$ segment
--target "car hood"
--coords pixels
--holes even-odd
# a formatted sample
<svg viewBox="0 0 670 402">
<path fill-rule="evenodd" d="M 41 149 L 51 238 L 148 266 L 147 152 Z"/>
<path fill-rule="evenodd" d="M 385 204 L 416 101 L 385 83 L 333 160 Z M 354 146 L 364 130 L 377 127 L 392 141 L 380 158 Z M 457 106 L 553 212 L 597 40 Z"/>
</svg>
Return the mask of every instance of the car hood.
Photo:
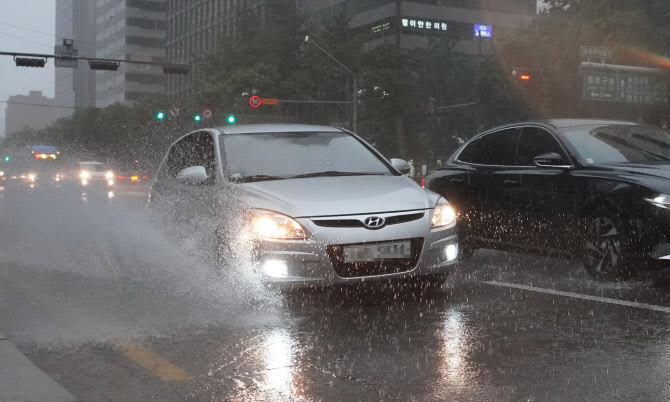
<svg viewBox="0 0 670 402">
<path fill-rule="evenodd" d="M 615 174 L 629 181 L 644 185 L 666 193 L 670 193 L 670 163 L 664 164 L 603 164 L 602 167 L 609 169 L 614 169 Z"/>
<path fill-rule="evenodd" d="M 437 200 L 437 195 L 422 188 L 406 176 L 349 176 L 347 177 L 325 177 L 266 181 L 239 185 L 246 204 L 251 207 L 274 210 L 295 217 L 306 217 L 365 214 L 433 208 Z"/>
</svg>

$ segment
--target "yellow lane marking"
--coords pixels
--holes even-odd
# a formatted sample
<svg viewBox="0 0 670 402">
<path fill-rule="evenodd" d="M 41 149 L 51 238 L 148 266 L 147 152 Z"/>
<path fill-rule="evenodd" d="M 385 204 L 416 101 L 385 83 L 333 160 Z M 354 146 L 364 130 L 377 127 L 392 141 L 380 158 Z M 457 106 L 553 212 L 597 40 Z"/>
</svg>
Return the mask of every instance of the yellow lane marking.
<svg viewBox="0 0 670 402">
<path fill-rule="evenodd" d="M 192 378 L 185 371 L 161 357 L 146 349 L 131 345 L 127 345 L 117 345 L 117 347 L 125 356 L 144 367 L 158 377 L 164 381 L 184 381 Z"/>
</svg>

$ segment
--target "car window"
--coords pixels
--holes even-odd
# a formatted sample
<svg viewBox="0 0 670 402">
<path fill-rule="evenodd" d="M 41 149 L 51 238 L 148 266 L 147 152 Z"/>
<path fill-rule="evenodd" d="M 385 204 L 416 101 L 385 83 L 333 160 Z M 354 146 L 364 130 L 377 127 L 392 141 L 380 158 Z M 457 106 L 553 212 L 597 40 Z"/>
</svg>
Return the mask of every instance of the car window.
<svg viewBox="0 0 670 402">
<path fill-rule="evenodd" d="M 176 177 L 179 172 L 186 168 L 196 166 L 204 166 L 209 177 L 214 179 L 216 171 L 216 161 L 213 137 L 210 133 L 202 132 L 192 134 L 184 138 L 173 146 L 170 151 L 163 171 L 160 173 L 164 177 Z"/>
<path fill-rule="evenodd" d="M 355 137 L 345 132 L 289 132 L 287 133 L 274 133 L 227 135 L 222 136 L 221 144 L 222 152 L 225 156 L 225 168 L 227 176 L 238 179 L 259 176 L 269 176 L 285 178 L 301 175 L 320 174 L 378 174 L 391 175 L 389 168 L 382 160 Z"/>
<path fill-rule="evenodd" d="M 469 144 L 457 158 L 463 162 L 490 165 L 514 165 L 514 158 L 515 150 L 518 138 L 518 130 L 514 128 L 488 134 Z"/>
<path fill-rule="evenodd" d="M 561 146 L 552 134 L 545 130 L 537 127 L 524 127 L 521 134 L 517 148 L 515 165 L 520 166 L 534 166 L 534 158 L 542 154 L 549 153 L 556 153 L 562 156 L 565 161 L 566 157 Z"/>
<path fill-rule="evenodd" d="M 567 141 L 587 164 L 600 163 L 637 163 L 666 162 L 670 160 L 670 133 L 650 126 L 634 125 L 616 125 L 583 126 L 565 129 L 562 134 Z"/>
</svg>

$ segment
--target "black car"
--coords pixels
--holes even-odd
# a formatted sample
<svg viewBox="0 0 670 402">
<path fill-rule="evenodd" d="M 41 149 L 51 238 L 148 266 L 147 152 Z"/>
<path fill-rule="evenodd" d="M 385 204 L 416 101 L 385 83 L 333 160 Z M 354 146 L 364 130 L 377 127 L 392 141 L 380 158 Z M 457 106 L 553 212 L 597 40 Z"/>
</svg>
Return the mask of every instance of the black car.
<svg viewBox="0 0 670 402">
<path fill-rule="evenodd" d="M 476 136 L 465 144 L 438 170 L 430 173 L 425 179 L 425 186 L 447 198 L 458 211 L 460 232 L 464 256 L 479 248 L 551 252 L 581 257 L 589 274 L 600 279 L 616 279 L 625 277 L 635 270 L 648 265 L 665 265 L 670 259 L 670 133 L 651 126 L 617 121 L 560 119 L 519 123 L 495 128 Z"/>
</svg>

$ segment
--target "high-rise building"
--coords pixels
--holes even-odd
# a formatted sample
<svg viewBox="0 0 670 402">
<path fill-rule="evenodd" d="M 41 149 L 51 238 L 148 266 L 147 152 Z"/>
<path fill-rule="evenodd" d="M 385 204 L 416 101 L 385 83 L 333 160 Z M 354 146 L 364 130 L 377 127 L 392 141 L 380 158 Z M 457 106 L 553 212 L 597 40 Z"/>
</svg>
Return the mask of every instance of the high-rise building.
<svg viewBox="0 0 670 402">
<path fill-rule="evenodd" d="M 167 0 L 97 0 L 96 7 L 96 57 L 123 60 L 165 62 Z M 122 63 L 117 71 L 98 71 L 96 79 L 96 106 L 103 107 L 119 102 L 135 101 L 147 96 L 164 95 L 166 91 L 166 79 L 161 67 L 135 64 Z"/>
<path fill-rule="evenodd" d="M 428 48 L 436 44 L 445 44 L 454 50 L 473 55 L 491 54 L 495 39 L 502 37 L 517 28 L 529 24 L 537 15 L 537 0 L 343 0 L 298 0 L 299 7 L 308 18 L 316 23 L 328 21 L 339 15 L 347 15 L 350 19 L 350 26 L 368 34 L 369 39 L 366 44 L 368 48 L 385 44 L 389 44 L 404 48 Z"/>
<path fill-rule="evenodd" d="M 63 45 L 63 39 L 72 40 L 72 46 L 80 56 L 137 61 L 165 62 L 167 0 L 57 0 L 56 9 L 56 45 Z M 161 67 L 122 63 L 116 71 L 95 71 L 90 69 L 88 63 L 80 60 L 77 68 L 56 68 L 56 103 L 59 115 L 68 115 L 74 108 L 87 107 L 104 107 L 117 102 L 134 101 L 145 96 L 164 95 L 166 91 L 166 79 Z"/>
<path fill-rule="evenodd" d="M 17 95 L 8 97 L 5 113 L 5 136 L 9 136 L 24 129 L 30 129 L 39 130 L 45 128 L 54 121 L 57 117 L 55 113 L 57 109 L 53 107 L 54 103 L 54 99 L 43 96 L 42 91 L 29 91 L 28 95 Z"/>
<path fill-rule="evenodd" d="M 79 55 L 86 56 L 95 56 L 96 52 L 95 36 L 96 28 L 96 3 L 88 0 L 56 0 L 56 46 L 63 45 L 63 40 L 70 40 L 73 48 L 77 49 Z M 76 108 L 95 107 L 95 72 L 90 70 L 84 63 L 80 62 L 78 68 L 68 68 L 56 67 L 55 72 L 55 99 L 54 104 L 61 107 L 56 109 L 56 117 L 63 117 L 72 113 Z"/>
<path fill-rule="evenodd" d="M 250 12 L 262 17 L 270 5 L 292 7 L 295 0 L 168 0 L 168 9 L 167 16 L 168 24 L 167 55 L 169 63 L 183 63 L 194 65 L 198 58 L 216 49 L 220 40 L 235 40 L 239 31 L 237 24 L 238 18 L 243 10 Z M 169 76 L 168 93 L 171 97 L 179 97 L 184 95 L 194 88 L 199 76 L 197 69 L 187 76 Z"/>
</svg>

